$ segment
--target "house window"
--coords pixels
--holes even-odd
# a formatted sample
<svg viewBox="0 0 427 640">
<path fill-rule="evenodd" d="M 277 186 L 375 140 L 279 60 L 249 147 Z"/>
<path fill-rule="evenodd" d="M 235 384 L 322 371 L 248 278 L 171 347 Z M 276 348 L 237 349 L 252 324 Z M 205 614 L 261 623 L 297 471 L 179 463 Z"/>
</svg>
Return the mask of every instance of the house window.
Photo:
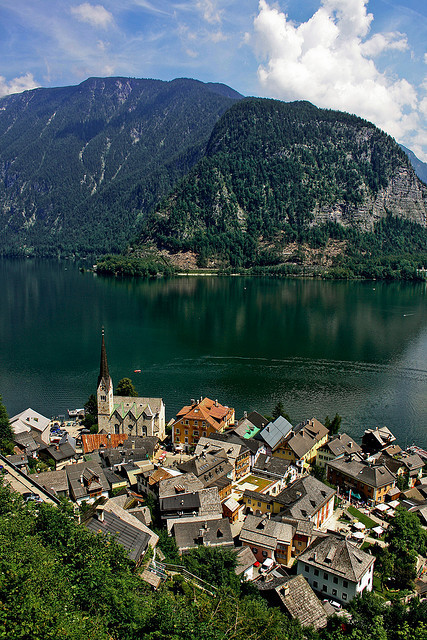
<svg viewBox="0 0 427 640">
<path fill-rule="evenodd" d="M 262 552 L 262 556 L 265 557 L 269 556 L 268 555 L 268 552 L 264 550 Z"/>
<path fill-rule="evenodd" d="M 261 502 L 257 502 L 257 506 L 260 507 L 261 507 Z"/>
<path fill-rule="evenodd" d="M 332 589 L 332 595 L 335 596 L 337 595 L 337 591 L 336 589 Z"/>
<path fill-rule="evenodd" d="M 314 575 L 317 576 L 319 575 L 319 570 L 317 569 L 314 570 Z"/>
<path fill-rule="evenodd" d="M 347 588 L 348 586 L 348 581 L 344 580 L 343 583 L 343 587 Z"/>
<path fill-rule="evenodd" d="M 329 578 L 329 574 L 325 573 L 323 575 L 324 580 L 328 580 Z"/>
<path fill-rule="evenodd" d="M 307 565 L 306 564 L 304 568 L 306 572 L 309 572 L 309 566 Z"/>
<path fill-rule="evenodd" d="M 196 420 L 194 420 L 194 426 L 198 426 L 198 421 Z"/>
<path fill-rule="evenodd" d="M 313 582 L 313 587 L 316 588 L 318 587 L 318 582 L 316 581 Z"/>
<path fill-rule="evenodd" d="M 185 429 L 185 435 L 188 435 L 189 432 L 188 429 Z"/>
<path fill-rule="evenodd" d="M 325 585 L 322 586 L 322 591 L 327 593 L 327 586 Z"/>
<path fill-rule="evenodd" d="M 176 434 L 180 434 L 180 429 L 178 428 L 176 428 L 175 431 Z"/>
<path fill-rule="evenodd" d="M 257 548 L 253 548 L 251 549 L 254 554 L 256 555 L 258 551 L 258 550 Z"/>
<path fill-rule="evenodd" d="M 206 431 L 203 431 L 202 435 L 204 436 L 202 437 L 206 437 L 207 433 L 206 435 Z"/>
<path fill-rule="evenodd" d="M 342 600 L 347 600 L 347 594 L 343 592 L 342 595 Z"/>
<path fill-rule="evenodd" d="M 188 444 L 188 437 L 185 437 L 185 444 Z"/>
<path fill-rule="evenodd" d="M 338 578 L 335 576 L 334 575 L 333 582 L 336 584 L 338 584 Z"/>
<path fill-rule="evenodd" d="M 271 505 L 269 504 L 267 504 L 267 509 L 271 509 Z"/>
<path fill-rule="evenodd" d="M 199 432 L 198 430 L 194 430 L 193 432 L 193 436 L 197 437 L 199 436 Z"/>
<path fill-rule="evenodd" d="M 189 425 L 189 420 L 184 420 L 184 424 L 187 425 Z"/>
<path fill-rule="evenodd" d="M 101 401 L 106 401 L 106 396 L 104 395 L 101 396 Z"/>
</svg>

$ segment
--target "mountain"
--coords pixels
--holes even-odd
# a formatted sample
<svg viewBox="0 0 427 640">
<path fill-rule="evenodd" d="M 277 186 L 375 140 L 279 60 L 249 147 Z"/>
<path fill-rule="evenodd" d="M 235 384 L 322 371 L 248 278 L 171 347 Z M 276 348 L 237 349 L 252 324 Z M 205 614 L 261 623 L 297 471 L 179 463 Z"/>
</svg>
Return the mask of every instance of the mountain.
<svg viewBox="0 0 427 640">
<path fill-rule="evenodd" d="M 203 155 L 213 127 L 224 112 L 242 96 L 228 86 L 187 79 L 177 79 L 170 82 L 124 78 L 91 78 L 77 86 L 33 90 L 0 99 L 0 253 L 19 253 L 22 247 L 26 253 L 40 255 L 55 255 L 59 253 L 120 251 L 124 249 L 138 228 L 139 222 L 175 185 Z"/>
<path fill-rule="evenodd" d="M 314 247 L 326 244 L 329 238 L 347 238 L 352 234 L 372 233 L 381 225 L 382 243 L 390 236 L 396 239 L 400 233 L 410 237 L 427 228 L 427 188 L 417 177 L 406 155 L 392 138 L 367 121 L 342 112 L 320 109 L 307 102 L 285 103 L 269 99 L 247 98 L 236 103 L 226 111 L 214 128 L 204 156 L 147 220 L 142 241 L 154 240 L 158 247 L 174 252 L 192 250 L 199 254 L 199 264 L 219 257 L 234 266 L 275 263 L 285 260 L 290 244 L 307 242 Z"/>
<path fill-rule="evenodd" d="M 418 178 L 427 184 L 427 163 L 421 161 L 413 152 L 402 145 L 399 145 L 409 158 Z"/>
</svg>

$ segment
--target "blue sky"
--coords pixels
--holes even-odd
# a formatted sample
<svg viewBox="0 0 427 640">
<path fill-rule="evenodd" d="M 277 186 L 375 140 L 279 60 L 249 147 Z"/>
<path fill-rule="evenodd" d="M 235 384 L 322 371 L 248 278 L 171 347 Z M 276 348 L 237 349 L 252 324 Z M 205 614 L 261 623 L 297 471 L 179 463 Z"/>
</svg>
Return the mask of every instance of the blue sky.
<svg viewBox="0 0 427 640">
<path fill-rule="evenodd" d="M 247 95 L 272 97 L 288 101 L 306 99 L 319 106 L 349 111 L 372 121 L 415 152 L 420 159 L 427 161 L 427 0 L 203 0 L 102 0 L 91 2 L 64 0 L 0 0 L 0 96 L 39 86 L 60 86 L 76 84 L 91 76 L 126 76 L 170 80 L 176 77 L 192 77 L 203 81 L 222 82 Z"/>
</svg>

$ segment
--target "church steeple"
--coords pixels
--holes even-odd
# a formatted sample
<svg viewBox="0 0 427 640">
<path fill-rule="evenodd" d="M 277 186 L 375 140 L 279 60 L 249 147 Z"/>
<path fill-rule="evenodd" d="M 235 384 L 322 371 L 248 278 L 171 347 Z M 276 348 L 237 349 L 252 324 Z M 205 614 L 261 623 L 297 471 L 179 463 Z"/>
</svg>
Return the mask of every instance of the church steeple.
<svg viewBox="0 0 427 640">
<path fill-rule="evenodd" d="M 98 411 L 98 431 L 109 431 L 109 426 L 110 417 L 113 411 L 114 404 L 113 389 L 113 384 L 109 373 L 104 334 L 104 328 L 102 328 L 101 356 L 100 361 L 100 371 L 98 379 L 97 395 Z"/>
<path fill-rule="evenodd" d="M 104 329 L 102 326 L 102 337 L 101 348 L 100 367 L 100 371 L 98 379 L 98 387 L 103 379 L 104 382 L 107 386 L 110 378 L 107 359 L 104 334 Z"/>
</svg>

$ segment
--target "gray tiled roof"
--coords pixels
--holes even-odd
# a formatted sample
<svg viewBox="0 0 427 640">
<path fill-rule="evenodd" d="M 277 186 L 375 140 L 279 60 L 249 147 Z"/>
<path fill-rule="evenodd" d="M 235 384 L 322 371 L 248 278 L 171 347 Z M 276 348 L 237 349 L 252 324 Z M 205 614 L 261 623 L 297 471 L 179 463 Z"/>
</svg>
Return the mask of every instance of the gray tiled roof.
<svg viewBox="0 0 427 640">
<path fill-rule="evenodd" d="M 260 471 L 277 476 L 283 477 L 287 472 L 291 463 L 284 459 L 273 456 L 270 456 L 266 454 L 260 454 L 257 459 L 256 463 L 253 467 L 253 472 Z"/>
<path fill-rule="evenodd" d="M 180 492 L 183 493 L 188 493 L 202 489 L 204 486 L 202 482 L 192 473 L 181 474 L 181 475 L 163 479 L 159 483 L 159 498 L 162 498 L 175 495 Z"/>
<path fill-rule="evenodd" d="M 277 543 L 292 544 L 293 530 L 292 525 L 283 523 L 264 517 L 260 517 L 247 515 L 240 534 L 240 540 L 250 545 L 259 545 L 265 548 L 276 549 Z"/>
<path fill-rule="evenodd" d="M 244 546 L 236 551 L 237 563 L 235 570 L 236 575 L 240 575 L 249 568 L 256 562 L 256 558 L 248 546 Z"/>
<path fill-rule="evenodd" d="M 359 452 L 363 449 L 348 435 L 344 433 L 341 433 L 329 440 L 326 444 L 322 446 L 322 449 L 325 449 L 335 456 L 343 455 L 341 454 L 346 453 Z"/>
<path fill-rule="evenodd" d="M 190 549 L 199 546 L 226 546 L 233 547 L 234 545 L 230 524 L 227 518 L 212 520 L 208 520 L 204 522 L 179 522 L 174 523 L 172 531 L 177 545 L 180 550 Z"/>
<path fill-rule="evenodd" d="M 372 555 L 366 553 L 353 545 L 346 539 L 333 535 L 316 538 L 312 543 L 298 558 L 298 563 L 303 562 L 327 572 L 344 578 L 355 583 L 357 583 L 373 563 L 375 559 Z"/>
<path fill-rule="evenodd" d="M 315 417 L 299 424 L 294 428 L 293 433 L 287 440 L 287 444 L 295 454 L 297 458 L 301 458 L 310 451 L 315 444 L 323 439 L 328 433 L 328 429 L 321 423 Z"/>
<path fill-rule="evenodd" d="M 296 480 L 290 485 L 284 489 L 276 496 L 275 501 L 283 505 L 283 513 L 294 518 L 303 519 L 309 518 L 319 511 L 320 508 L 329 501 L 331 497 L 335 494 L 335 490 L 318 480 L 312 476 L 305 476 Z"/>
<path fill-rule="evenodd" d="M 344 456 L 328 462 L 327 466 L 355 480 L 376 488 L 395 483 L 395 478 L 391 472 L 383 465 L 373 464 L 369 463 L 364 460 L 357 454 L 353 454 L 350 456 Z"/>
<path fill-rule="evenodd" d="M 87 462 L 69 465 L 65 469 L 66 471 L 71 495 L 76 499 L 84 497 L 89 497 L 86 482 L 80 483 L 80 478 L 83 474 L 88 475 L 87 471 L 88 467 L 99 479 L 102 491 L 107 492 L 110 488 L 107 480 L 100 465 L 93 461 Z"/>
<path fill-rule="evenodd" d="M 327 618 L 325 610 L 322 604 L 313 591 L 308 583 L 302 575 L 297 575 L 276 589 L 277 594 L 280 598 L 282 604 L 292 618 L 298 619 L 303 627 L 308 626 L 312 626 L 317 629 L 326 626 Z"/>
<path fill-rule="evenodd" d="M 163 512 L 177 511 L 184 510 L 193 510 L 198 511 L 200 506 L 200 499 L 198 493 L 185 493 L 163 498 L 160 499 L 160 510 Z"/>
<path fill-rule="evenodd" d="M 118 543 L 122 545 L 129 553 L 130 560 L 137 562 L 146 549 L 150 540 L 150 535 L 136 528 L 110 512 L 104 511 L 103 516 L 105 521 L 101 522 L 96 516 L 92 518 L 84 525 L 90 530 L 95 533 L 101 532 L 102 534 L 115 537 Z"/>
<path fill-rule="evenodd" d="M 283 416 L 279 416 L 274 422 L 270 422 L 259 434 L 262 439 L 269 445 L 271 449 L 274 449 L 279 443 L 288 433 L 292 431 L 293 427 Z"/>
<path fill-rule="evenodd" d="M 51 471 L 38 474 L 34 474 L 34 479 L 48 491 L 59 492 L 68 492 L 68 487 L 67 474 L 65 469 L 57 471 Z"/>
</svg>

